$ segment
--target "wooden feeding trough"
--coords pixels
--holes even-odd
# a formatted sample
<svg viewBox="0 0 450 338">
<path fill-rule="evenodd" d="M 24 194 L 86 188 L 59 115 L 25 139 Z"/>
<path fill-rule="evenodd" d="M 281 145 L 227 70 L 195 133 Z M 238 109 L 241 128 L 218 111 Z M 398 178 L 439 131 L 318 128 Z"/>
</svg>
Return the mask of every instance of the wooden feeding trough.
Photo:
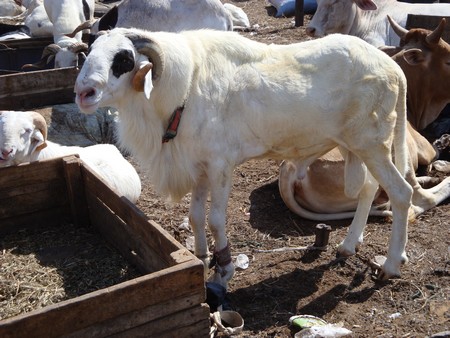
<svg viewBox="0 0 450 338">
<path fill-rule="evenodd" d="M 60 104 L 74 102 L 74 84 L 80 69 L 74 67 L 57 69 L 53 69 L 53 63 L 48 64 L 46 69 L 39 70 L 33 69 L 28 69 L 28 71 L 21 71 L 21 68 L 24 64 L 37 62 L 40 58 L 43 50 L 47 45 L 53 42 L 53 38 L 32 38 L 28 39 L 3 41 L 0 45 L 0 110 L 16 110 L 14 109 L 26 110 L 48 105 Z"/>
<path fill-rule="evenodd" d="M 74 102 L 74 87 L 76 78 L 79 72 L 79 68 L 74 67 L 55 69 L 53 61 L 46 65 L 45 69 L 37 70 L 33 68 L 28 68 L 23 72 L 22 67 L 23 65 L 39 61 L 45 47 L 53 42 L 53 37 L 46 37 L 44 38 L 34 38 L 6 40 L 0 43 L 0 109 L 5 110 L 22 109 L 32 109 L 37 107 Z M 89 39 L 89 35 L 83 34 L 83 41 L 87 43 Z"/>
<path fill-rule="evenodd" d="M 0 337 L 113 337 L 206 337 L 209 332 L 209 307 L 204 303 L 206 296 L 203 264 L 156 223 L 150 220 L 131 202 L 115 193 L 88 167 L 76 155 L 61 158 L 1 169 L 0 182 L 0 237 L 27 228 L 36 228 L 51 225 L 57 227 L 64 222 L 70 222 L 77 226 L 91 227 L 111 245 L 116 248 L 125 259 L 140 271 L 141 276 L 124 282 L 0 321 Z"/>
<path fill-rule="evenodd" d="M 3 75 L 0 76 L 0 110 L 27 110 L 42 106 L 69 103 L 74 102 L 74 86 L 79 69 L 74 66 L 69 68 L 65 68 L 35 71 L 29 72 L 20 72 Z"/>
</svg>

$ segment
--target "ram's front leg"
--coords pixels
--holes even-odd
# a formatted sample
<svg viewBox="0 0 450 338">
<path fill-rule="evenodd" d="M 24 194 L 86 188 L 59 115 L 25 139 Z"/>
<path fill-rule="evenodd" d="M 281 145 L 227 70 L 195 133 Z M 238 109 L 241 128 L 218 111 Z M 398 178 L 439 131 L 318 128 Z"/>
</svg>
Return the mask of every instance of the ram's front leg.
<svg viewBox="0 0 450 338">
<path fill-rule="evenodd" d="M 213 258 L 215 273 L 209 280 L 218 283 L 227 288 L 228 281 L 231 280 L 235 270 L 232 260 L 230 246 L 226 232 L 226 214 L 231 185 L 232 170 L 220 173 L 216 179 L 217 180 L 211 180 L 211 190 L 211 201 L 209 219 L 209 226 L 215 241 L 214 247 Z"/>
<path fill-rule="evenodd" d="M 194 252 L 197 257 L 203 261 L 205 268 L 205 279 L 207 276 L 210 261 L 209 257 L 209 253 L 206 235 L 206 202 L 208 195 L 208 184 L 207 180 L 203 178 L 204 179 L 199 179 L 198 183 L 192 192 L 189 215 L 189 221 L 194 234 L 195 244 Z"/>
</svg>

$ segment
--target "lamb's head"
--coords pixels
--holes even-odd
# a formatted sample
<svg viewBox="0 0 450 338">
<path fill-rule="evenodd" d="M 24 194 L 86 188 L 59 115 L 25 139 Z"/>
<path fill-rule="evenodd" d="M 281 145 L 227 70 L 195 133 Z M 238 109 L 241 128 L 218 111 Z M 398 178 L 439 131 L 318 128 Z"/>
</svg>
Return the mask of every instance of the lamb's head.
<svg viewBox="0 0 450 338">
<path fill-rule="evenodd" d="M 130 95 L 132 91 L 144 92 L 148 100 L 153 86 L 153 82 L 159 80 L 164 67 L 162 51 L 158 44 L 146 37 L 143 31 L 118 28 L 100 35 L 92 45 L 91 49 L 77 78 L 75 86 L 76 102 L 83 113 L 94 113 L 98 107 L 107 106 L 118 107 L 122 99 Z"/>
<path fill-rule="evenodd" d="M 47 138 L 47 125 L 43 116 L 36 112 L 6 111 L 0 111 L 0 167 L 10 166 L 32 161 L 36 159 L 39 152 L 47 146 L 46 142 Z"/>
<path fill-rule="evenodd" d="M 86 43 L 75 41 L 69 41 L 65 43 L 51 44 L 45 47 L 42 54 L 41 59 L 37 62 L 33 64 L 27 64 L 21 67 L 24 69 L 27 68 L 43 68 L 54 59 L 55 68 L 74 67 L 78 66 L 79 57 L 85 60 L 88 47 Z"/>
</svg>

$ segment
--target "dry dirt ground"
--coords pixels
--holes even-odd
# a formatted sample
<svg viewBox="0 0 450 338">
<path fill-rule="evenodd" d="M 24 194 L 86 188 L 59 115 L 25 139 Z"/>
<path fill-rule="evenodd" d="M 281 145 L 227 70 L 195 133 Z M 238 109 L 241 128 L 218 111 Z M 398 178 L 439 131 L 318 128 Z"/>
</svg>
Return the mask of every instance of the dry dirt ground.
<svg viewBox="0 0 450 338">
<path fill-rule="evenodd" d="M 409 228 L 409 241 L 407 247 L 410 262 L 402 268 L 402 278 L 383 283 L 376 282 L 366 262 L 376 255 L 385 255 L 391 228 L 389 219 L 371 218 L 368 224 L 363 247 L 357 255 L 344 261 L 335 260 L 336 246 L 345 236 L 350 220 L 329 223 L 333 229 L 328 250 L 324 252 L 309 252 L 305 251 L 262 253 L 256 251 L 287 247 L 295 247 L 313 244 L 315 223 L 301 218 L 289 211 L 280 197 L 277 184 L 278 166 L 274 161 L 262 161 L 251 161 L 236 168 L 228 210 L 227 232 L 232 245 L 233 258 L 242 252 L 250 257 L 249 269 L 237 271 L 229 286 L 229 298 L 232 308 L 243 316 L 245 323 L 244 332 L 238 337 L 293 337 L 295 331 L 288 324 L 289 317 L 296 314 L 306 314 L 320 317 L 331 323 L 342 323 L 344 327 L 353 331 L 353 337 L 424 337 L 450 329 L 450 206 L 447 201 L 442 205 L 420 216 Z M 255 31 L 241 33 L 250 38 L 263 42 L 285 44 L 305 40 L 304 27 L 294 28 L 293 18 L 274 18 L 264 0 L 232 1 L 246 11 L 252 25 L 257 25 Z M 192 233 L 178 228 L 188 214 L 189 195 L 179 205 L 169 206 L 154 192 L 143 174 L 144 190 L 138 205 L 148 216 L 158 222 L 183 244 Z"/>
<path fill-rule="evenodd" d="M 374 279 L 367 262 L 376 255 L 385 255 L 392 222 L 381 218 L 370 218 L 365 235 L 365 243 L 357 255 L 346 260 L 336 260 L 336 246 L 345 236 L 350 220 L 328 223 L 332 228 L 329 247 L 325 252 L 309 251 L 259 252 L 278 248 L 307 246 L 313 244 L 315 222 L 305 220 L 289 211 L 282 201 L 278 189 L 278 166 L 273 160 L 251 161 L 236 168 L 228 210 L 227 229 L 233 257 L 244 252 L 250 259 L 249 269 L 237 271 L 229 286 L 228 297 L 232 308 L 240 313 L 245 321 L 244 331 L 238 337 L 293 337 L 296 331 L 287 323 L 292 315 L 301 314 L 313 315 L 324 319 L 330 323 L 341 323 L 344 327 L 353 331 L 353 337 L 424 337 L 450 329 L 450 206 L 448 200 L 440 206 L 421 215 L 409 228 L 409 240 L 406 250 L 411 261 L 402 268 L 402 278 L 383 283 Z M 255 29 L 241 34 L 261 42 L 286 44 L 307 39 L 303 27 L 294 27 L 293 18 L 273 18 L 273 8 L 267 7 L 265 0 L 239 0 L 231 2 L 244 9 Z M 189 195 L 176 205 L 170 205 L 156 194 L 144 173 L 140 172 L 143 183 L 143 192 L 136 205 L 150 217 L 157 222 L 183 244 L 191 237 L 192 233 L 179 227 L 188 215 Z"/>
</svg>

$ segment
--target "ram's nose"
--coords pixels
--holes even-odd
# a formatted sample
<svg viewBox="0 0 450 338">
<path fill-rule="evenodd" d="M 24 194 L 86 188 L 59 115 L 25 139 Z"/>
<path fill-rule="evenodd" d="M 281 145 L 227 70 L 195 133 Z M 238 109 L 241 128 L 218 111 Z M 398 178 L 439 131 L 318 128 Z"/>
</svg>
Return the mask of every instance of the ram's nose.
<svg viewBox="0 0 450 338">
<path fill-rule="evenodd" d="M 99 91 L 93 87 L 89 86 L 85 86 L 81 88 L 80 86 L 76 86 L 75 89 L 76 96 L 75 101 L 78 106 L 82 112 L 89 114 L 95 112 L 98 107 L 101 96 L 101 91 Z"/>
<path fill-rule="evenodd" d="M 1 149 L 1 156 L 3 160 L 7 160 L 14 152 L 14 148 L 12 147 L 6 147 Z"/>
</svg>

